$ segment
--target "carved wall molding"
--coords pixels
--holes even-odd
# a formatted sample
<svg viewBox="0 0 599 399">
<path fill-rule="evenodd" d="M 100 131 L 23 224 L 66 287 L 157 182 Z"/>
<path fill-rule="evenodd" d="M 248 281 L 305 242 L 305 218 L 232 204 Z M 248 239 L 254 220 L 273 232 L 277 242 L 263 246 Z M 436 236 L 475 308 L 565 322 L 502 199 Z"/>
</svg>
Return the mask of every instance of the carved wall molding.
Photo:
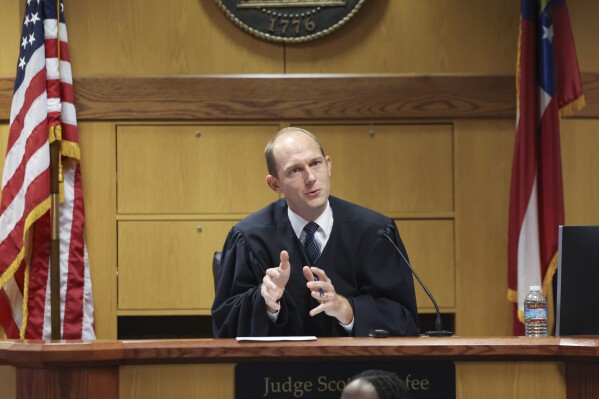
<svg viewBox="0 0 599 399">
<path fill-rule="evenodd" d="M 200 75 L 192 76 L 132 77 L 122 76 L 76 78 L 74 83 L 77 112 L 79 121 L 124 121 L 139 120 L 152 121 L 221 120 L 366 120 L 406 119 L 415 120 L 478 118 L 515 118 L 516 101 L 514 76 L 464 75 Z M 587 105 L 582 111 L 576 114 L 577 118 L 599 118 L 599 73 L 583 73 L 582 77 Z M 14 78 L 0 77 L 0 121 L 8 121 Z"/>
</svg>

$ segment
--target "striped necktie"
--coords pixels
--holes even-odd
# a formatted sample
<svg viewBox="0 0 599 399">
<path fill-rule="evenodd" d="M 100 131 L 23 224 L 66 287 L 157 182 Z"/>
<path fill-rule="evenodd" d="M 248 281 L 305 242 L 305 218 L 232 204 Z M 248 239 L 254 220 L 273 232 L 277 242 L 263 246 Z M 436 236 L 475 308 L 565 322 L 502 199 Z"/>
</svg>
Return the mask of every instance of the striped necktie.
<svg viewBox="0 0 599 399">
<path fill-rule="evenodd" d="M 305 250 L 311 265 L 315 265 L 320 255 L 320 248 L 318 243 L 315 239 L 315 233 L 319 227 L 315 222 L 309 222 L 304 228 L 303 230 L 306 234 L 304 245 Z"/>
</svg>

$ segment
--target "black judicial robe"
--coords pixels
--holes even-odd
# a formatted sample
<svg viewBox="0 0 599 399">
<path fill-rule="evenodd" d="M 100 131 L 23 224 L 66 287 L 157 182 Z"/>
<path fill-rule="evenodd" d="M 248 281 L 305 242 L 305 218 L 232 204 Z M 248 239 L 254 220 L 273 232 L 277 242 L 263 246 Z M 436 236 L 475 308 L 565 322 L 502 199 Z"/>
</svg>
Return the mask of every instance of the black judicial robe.
<svg viewBox="0 0 599 399">
<path fill-rule="evenodd" d="M 335 318 L 322 313 L 313 317 L 307 313 L 319 304 L 310 295 L 302 269 L 304 265 L 310 265 L 307 256 L 289 221 L 285 199 L 281 199 L 246 218 L 233 227 L 225 242 L 221 259 L 221 272 L 212 308 L 214 336 L 222 338 L 241 336 L 277 336 L 314 335 L 319 337 L 348 336 Z M 406 254 L 394 221 L 386 216 L 337 198 L 330 196 L 329 203 L 332 209 L 334 222 L 330 236 L 316 265 L 324 270 L 338 293 L 347 298 L 354 311 L 353 336 L 368 336 L 369 330 L 377 328 L 389 330 L 391 336 L 413 336 L 419 333 L 417 310 L 412 273 L 388 240 L 376 232 L 383 229 Z M 271 322 L 267 315 L 265 302 L 260 292 L 262 280 L 267 268 L 279 266 L 281 250 L 288 250 L 291 268 L 290 278 L 281 301 L 281 309 L 276 322 Z"/>
</svg>

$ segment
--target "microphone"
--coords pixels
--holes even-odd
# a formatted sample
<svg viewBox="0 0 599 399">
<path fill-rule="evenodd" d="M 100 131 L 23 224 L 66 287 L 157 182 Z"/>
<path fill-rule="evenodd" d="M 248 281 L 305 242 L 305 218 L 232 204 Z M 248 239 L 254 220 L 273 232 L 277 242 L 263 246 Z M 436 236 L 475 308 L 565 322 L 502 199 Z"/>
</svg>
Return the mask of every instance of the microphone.
<svg viewBox="0 0 599 399">
<path fill-rule="evenodd" d="M 414 277 L 415 277 L 428 296 L 431 300 L 434 306 L 436 311 L 435 330 L 426 332 L 425 335 L 430 337 L 453 336 L 454 332 L 443 330 L 442 324 L 441 315 L 438 305 L 432 294 L 420 278 L 407 259 L 399 248 L 385 231 L 381 229 L 377 231 L 377 234 L 386 238 L 390 242 L 401 257 L 405 261 Z"/>
</svg>

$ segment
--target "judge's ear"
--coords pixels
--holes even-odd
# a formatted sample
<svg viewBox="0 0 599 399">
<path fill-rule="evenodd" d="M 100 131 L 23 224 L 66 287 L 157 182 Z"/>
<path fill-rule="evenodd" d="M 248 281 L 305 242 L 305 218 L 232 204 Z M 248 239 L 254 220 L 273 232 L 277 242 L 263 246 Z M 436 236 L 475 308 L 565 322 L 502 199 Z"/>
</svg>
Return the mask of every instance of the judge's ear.
<svg viewBox="0 0 599 399">
<path fill-rule="evenodd" d="M 281 192 L 279 184 L 277 180 L 274 176 L 270 175 L 269 174 L 266 178 L 267 185 L 275 192 L 277 193 L 281 193 Z"/>
</svg>

